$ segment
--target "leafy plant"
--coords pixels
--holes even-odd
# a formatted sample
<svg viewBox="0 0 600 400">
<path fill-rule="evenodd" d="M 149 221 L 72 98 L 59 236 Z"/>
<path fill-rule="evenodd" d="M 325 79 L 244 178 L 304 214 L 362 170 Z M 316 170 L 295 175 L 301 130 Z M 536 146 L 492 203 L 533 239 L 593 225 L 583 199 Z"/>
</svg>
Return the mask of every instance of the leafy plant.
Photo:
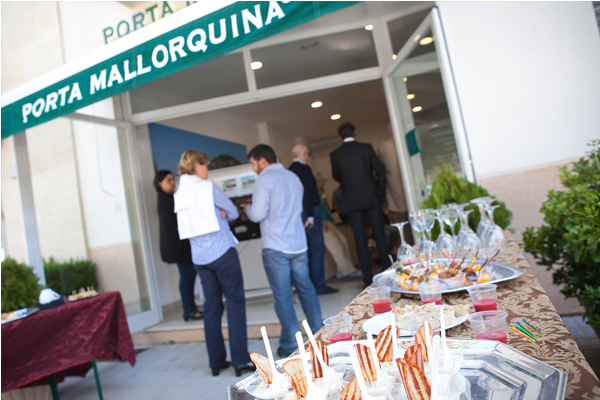
<svg viewBox="0 0 600 400">
<path fill-rule="evenodd" d="M 490 196 L 488 191 L 484 188 L 463 178 L 456 176 L 451 166 L 443 165 L 441 171 L 437 173 L 436 177 L 432 185 L 431 195 L 422 203 L 421 209 L 425 209 L 429 208 L 438 209 L 441 205 L 453 202 L 459 204 L 466 203 L 473 199 L 481 197 Z M 505 203 L 496 200 L 500 207 L 494 211 L 494 221 L 503 229 L 507 229 L 512 220 L 512 212 L 506 208 Z M 469 225 L 475 230 L 481 218 L 478 207 L 474 205 L 468 205 L 465 210 L 473 209 L 475 211 L 469 214 Z M 432 231 L 432 238 L 435 239 L 438 235 L 440 231 L 437 223 Z M 455 227 L 457 233 L 460 226 L 459 222 Z"/>
<path fill-rule="evenodd" d="M 537 259 L 539 264 L 546 266 L 548 270 L 553 271 L 553 283 L 564 284 L 564 289 L 560 291 L 567 297 L 577 297 L 582 305 L 586 307 L 586 316 L 591 319 L 596 317 L 600 308 L 600 296 L 594 295 L 600 286 L 600 139 L 590 142 L 592 149 L 587 156 L 574 163 L 572 171 L 564 167 L 560 169 L 561 181 L 567 190 L 563 191 L 551 190 L 548 194 L 548 200 L 542 204 L 541 212 L 545 214 L 544 225 L 537 228 L 529 227 L 524 233 L 525 250 L 529 252 Z"/>
<path fill-rule="evenodd" d="M 589 319 L 586 323 L 597 329 L 600 329 L 600 287 L 594 288 L 589 285 L 585 285 L 583 290 L 579 298 L 580 304 L 587 309 L 584 318 Z"/>
<path fill-rule="evenodd" d="M 70 260 L 62 263 L 56 262 L 51 256 L 50 260 L 44 261 L 44 267 L 46 278 L 47 286 L 51 288 L 58 293 L 64 295 L 70 295 L 73 290 L 77 290 L 91 286 L 98 290 L 98 282 L 96 273 L 95 264 L 89 260 Z"/>
<path fill-rule="evenodd" d="M 11 258 L 6 258 L 1 264 L 1 310 L 3 313 L 34 306 L 39 297 L 41 287 L 38 283 L 38 278 L 32 268 Z"/>
</svg>

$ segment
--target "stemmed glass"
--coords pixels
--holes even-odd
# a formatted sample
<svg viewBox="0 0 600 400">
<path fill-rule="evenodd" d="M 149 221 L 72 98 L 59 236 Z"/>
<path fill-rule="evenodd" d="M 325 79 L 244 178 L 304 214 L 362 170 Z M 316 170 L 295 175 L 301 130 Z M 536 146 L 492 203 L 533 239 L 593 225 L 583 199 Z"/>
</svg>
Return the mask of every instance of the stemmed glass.
<svg viewBox="0 0 600 400">
<path fill-rule="evenodd" d="M 444 229 L 444 222 L 442 218 L 443 213 L 439 210 L 433 210 L 432 212 L 435 214 L 441 229 L 438 237 L 435 242 L 435 246 L 436 252 L 441 253 L 444 257 L 449 258 L 454 258 L 455 253 L 457 248 L 452 236 L 449 235 Z"/>
<path fill-rule="evenodd" d="M 500 248 L 505 241 L 504 233 L 501 227 L 496 224 L 494 220 L 494 210 L 500 206 L 498 205 L 494 206 L 488 205 L 486 208 L 487 215 L 489 220 L 490 226 L 486 232 L 486 236 L 484 237 L 484 241 L 488 246 L 496 248 Z"/>
<path fill-rule="evenodd" d="M 406 265 L 414 263 L 417 261 L 417 257 L 413 247 L 408 244 L 405 240 L 403 230 L 405 225 L 409 223 L 407 220 L 406 222 L 391 224 L 399 230 L 401 240 L 401 244 L 397 252 L 397 261 L 403 265 Z"/>
<path fill-rule="evenodd" d="M 423 219 L 419 218 L 419 215 L 426 210 L 421 210 L 417 212 L 409 212 L 409 221 L 412 227 L 416 232 L 421 233 L 421 243 L 418 250 L 418 255 L 425 258 L 429 260 L 433 257 L 434 243 L 427 238 L 425 234 L 425 228 Z"/>
<path fill-rule="evenodd" d="M 477 250 L 482 247 L 482 243 L 478 236 L 475 233 L 469 226 L 468 221 L 468 215 L 475 210 L 469 210 L 465 211 L 461 211 L 459 214 L 461 221 L 461 230 L 459 233 L 457 243 L 458 247 L 464 251 L 468 251 L 473 249 Z"/>
<path fill-rule="evenodd" d="M 452 208 L 446 208 L 442 210 L 442 212 L 443 222 L 449 226 L 451 230 L 453 239 L 454 238 L 456 238 L 455 230 L 454 226 L 458 220 L 458 213 L 456 209 Z"/>
<path fill-rule="evenodd" d="M 490 205 L 496 200 L 488 196 L 487 196 L 485 197 L 475 198 L 470 201 L 470 203 L 477 205 L 480 215 L 480 220 L 478 224 L 476 229 L 476 233 L 479 237 L 483 239 L 483 235 L 485 230 L 489 227 L 490 223 L 485 211 L 486 207 Z"/>
<path fill-rule="evenodd" d="M 408 216 L 411 227 L 417 234 L 412 236 L 416 239 L 422 236 L 422 227 L 418 216 L 418 212 L 414 211 L 410 211 Z"/>
<path fill-rule="evenodd" d="M 422 223 L 422 225 L 427 235 L 426 235 L 428 240 L 431 241 L 431 231 L 435 223 L 435 215 L 432 211 L 432 209 L 427 209 L 425 210 L 419 210 L 418 212 L 418 216 Z"/>
</svg>

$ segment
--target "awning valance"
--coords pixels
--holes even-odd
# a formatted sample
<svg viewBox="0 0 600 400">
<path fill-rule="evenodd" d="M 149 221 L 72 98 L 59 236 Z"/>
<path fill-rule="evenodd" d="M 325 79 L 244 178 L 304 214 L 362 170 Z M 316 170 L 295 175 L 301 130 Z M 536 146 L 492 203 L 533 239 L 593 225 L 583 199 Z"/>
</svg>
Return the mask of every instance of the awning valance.
<svg viewBox="0 0 600 400">
<path fill-rule="evenodd" d="M 220 2 L 200 2 L 111 43 L 32 81 L 2 95 L 2 139 L 32 127 L 73 112 L 81 108 L 222 55 L 329 13 L 357 3 L 345 1 L 300 1 L 296 2 L 276 1 L 243 1 L 239 2 L 224 1 Z M 200 77 L 197 79 L 210 79 L 210 77 Z"/>
</svg>

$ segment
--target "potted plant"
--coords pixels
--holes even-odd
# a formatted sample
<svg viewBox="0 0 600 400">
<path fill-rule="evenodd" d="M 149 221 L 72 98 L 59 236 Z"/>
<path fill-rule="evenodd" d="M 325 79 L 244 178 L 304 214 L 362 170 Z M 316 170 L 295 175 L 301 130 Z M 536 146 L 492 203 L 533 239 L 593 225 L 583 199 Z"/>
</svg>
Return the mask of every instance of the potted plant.
<svg viewBox="0 0 600 400">
<path fill-rule="evenodd" d="M 530 252 L 540 264 L 546 266 L 549 271 L 553 271 L 553 284 L 564 284 L 564 289 L 560 291 L 568 298 L 575 297 L 586 310 L 585 316 L 589 319 L 588 323 L 598 328 L 600 320 L 600 139 L 589 143 L 593 150 L 574 164 L 571 171 L 566 167 L 560 168 L 560 179 L 566 190 L 561 191 L 551 190 L 548 194 L 548 200 L 542 204 L 541 212 L 545 214 L 543 225 L 537 228 L 531 227 L 527 228 L 523 236 L 526 251 Z"/>
</svg>

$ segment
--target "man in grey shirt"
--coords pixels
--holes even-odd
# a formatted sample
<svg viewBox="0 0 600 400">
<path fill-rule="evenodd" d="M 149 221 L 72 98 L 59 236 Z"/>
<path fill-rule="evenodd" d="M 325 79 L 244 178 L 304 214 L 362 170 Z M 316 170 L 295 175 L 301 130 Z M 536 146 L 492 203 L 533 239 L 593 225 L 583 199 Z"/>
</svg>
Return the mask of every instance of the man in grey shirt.
<svg viewBox="0 0 600 400">
<path fill-rule="evenodd" d="M 302 307 L 312 331 L 315 332 L 323 326 L 321 311 L 316 291 L 309 275 L 306 237 L 302 221 L 303 199 L 303 186 L 297 175 L 278 164 L 275 153 L 271 147 L 261 144 L 251 150 L 248 157 L 253 166 L 253 170 L 258 174 L 255 184 L 251 204 L 243 205 L 244 210 L 250 220 L 260 224 L 263 263 L 275 300 L 275 310 L 282 326 L 278 355 L 286 357 L 297 349 L 295 335 L 297 331 L 301 331 L 293 305 L 290 284 L 294 286 L 298 294 Z"/>
</svg>

